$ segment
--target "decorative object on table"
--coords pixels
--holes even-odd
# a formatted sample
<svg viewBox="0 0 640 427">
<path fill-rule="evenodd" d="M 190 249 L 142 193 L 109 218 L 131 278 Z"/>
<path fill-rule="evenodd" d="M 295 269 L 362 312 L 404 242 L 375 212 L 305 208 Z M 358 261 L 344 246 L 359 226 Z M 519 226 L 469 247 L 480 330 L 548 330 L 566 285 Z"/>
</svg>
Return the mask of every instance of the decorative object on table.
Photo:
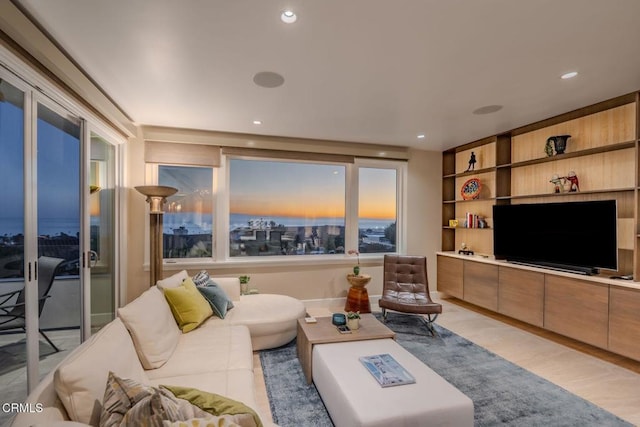
<svg viewBox="0 0 640 427">
<path fill-rule="evenodd" d="M 458 252 L 459 254 L 470 255 L 474 255 L 474 252 L 467 246 L 465 242 L 463 242 L 462 241 L 460 250 Z"/>
<path fill-rule="evenodd" d="M 574 171 L 570 171 L 565 178 L 564 176 L 563 178 L 564 180 L 570 182 L 568 191 L 571 192 L 578 192 L 579 190 L 579 181 L 577 176 L 575 172 Z"/>
<path fill-rule="evenodd" d="M 239 279 L 241 287 L 241 295 L 246 295 L 250 293 L 248 286 L 251 278 L 247 275 L 243 275 L 239 277 Z"/>
<path fill-rule="evenodd" d="M 480 193 L 481 189 L 481 184 L 479 178 L 471 178 L 464 183 L 461 189 L 461 195 L 464 200 L 470 200 L 479 198 Z"/>
<path fill-rule="evenodd" d="M 468 167 L 466 171 L 470 171 L 475 169 L 475 166 L 476 162 L 477 162 L 475 153 L 472 150 L 468 164 Z"/>
<path fill-rule="evenodd" d="M 150 286 L 154 286 L 158 280 L 162 278 L 163 266 L 163 206 L 166 202 L 166 198 L 176 193 L 178 189 L 172 187 L 154 185 L 150 186 L 139 186 L 135 187 L 136 190 L 147 197 L 146 200 L 150 206 Z"/>
<path fill-rule="evenodd" d="M 359 251 L 354 249 L 350 250 L 348 252 L 349 255 L 356 255 L 357 257 L 357 265 L 353 267 L 353 273 L 356 277 L 357 276 L 360 274 L 359 255 Z"/>
<path fill-rule="evenodd" d="M 572 135 L 558 135 L 556 136 L 552 136 L 547 139 L 547 145 L 553 144 L 555 151 L 556 155 L 565 153 L 567 141 Z M 546 145 L 544 151 L 548 153 Z"/>
<path fill-rule="evenodd" d="M 459 223 L 460 222 L 456 219 L 450 219 L 449 222 L 449 227 L 456 228 L 454 227 L 458 227 Z"/>
<path fill-rule="evenodd" d="M 359 321 L 361 317 L 359 311 L 353 312 L 352 311 L 347 313 L 347 324 L 348 328 L 352 330 L 356 330 L 359 329 Z"/>
<path fill-rule="evenodd" d="M 563 193 L 564 191 L 563 179 L 558 176 L 560 175 L 554 174 L 551 178 L 550 183 L 554 184 L 554 188 L 553 193 Z"/>
<path fill-rule="evenodd" d="M 346 318 L 345 314 L 339 313 L 334 313 L 332 316 L 332 324 L 336 326 L 339 326 L 346 325 Z"/>
</svg>

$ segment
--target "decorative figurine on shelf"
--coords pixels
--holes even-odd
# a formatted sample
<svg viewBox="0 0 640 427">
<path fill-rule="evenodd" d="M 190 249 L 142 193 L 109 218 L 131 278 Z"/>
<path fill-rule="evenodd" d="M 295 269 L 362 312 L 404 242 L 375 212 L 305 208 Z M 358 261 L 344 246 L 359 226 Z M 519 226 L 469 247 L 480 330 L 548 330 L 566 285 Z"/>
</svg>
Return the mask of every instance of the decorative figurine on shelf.
<svg viewBox="0 0 640 427">
<path fill-rule="evenodd" d="M 461 248 L 458 252 L 459 254 L 470 255 L 474 255 L 474 252 L 465 244 L 467 243 L 462 242 L 461 244 Z"/>
<path fill-rule="evenodd" d="M 563 178 L 561 178 L 556 174 L 555 173 L 550 181 L 554 186 L 554 193 L 563 193 L 564 191 Z"/>
<path fill-rule="evenodd" d="M 472 150 L 470 157 L 467 170 L 465 171 L 470 171 L 475 169 L 475 166 L 476 162 L 477 162 L 475 153 Z"/>
<path fill-rule="evenodd" d="M 566 177 L 563 177 L 563 179 L 570 182 L 569 188 L 568 192 L 576 192 L 580 191 L 579 188 L 579 181 L 577 176 L 575 172 L 574 171 L 570 171 Z"/>
</svg>

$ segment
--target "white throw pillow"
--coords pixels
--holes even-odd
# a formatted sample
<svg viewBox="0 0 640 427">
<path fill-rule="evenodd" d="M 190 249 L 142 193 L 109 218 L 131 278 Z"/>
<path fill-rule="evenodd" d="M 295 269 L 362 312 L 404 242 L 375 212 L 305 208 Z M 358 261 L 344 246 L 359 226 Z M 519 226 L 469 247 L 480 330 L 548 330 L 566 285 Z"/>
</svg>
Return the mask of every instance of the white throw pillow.
<svg viewBox="0 0 640 427">
<path fill-rule="evenodd" d="M 173 288 L 177 287 L 181 285 L 183 280 L 190 276 L 186 270 L 183 270 L 169 277 L 157 281 L 157 287 L 162 290 L 169 288 Z"/>
<path fill-rule="evenodd" d="M 181 334 L 170 308 L 161 290 L 154 286 L 149 289 L 133 301 L 125 306 L 118 309 L 118 314 L 131 335 L 138 355 L 142 364 L 145 369 L 153 369 L 164 365 L 174 352 Z"/>
<path fill-rule="evenodd" d="M 58 367 L 54 374 L 54 387 L 59 398 L 62 402 L 71 420 L 98 426 L 105 386 L 110 370 L 122 377 L 134 379 L 143 383 L 148 383 L 148 379 L 137 356 L 131 337 L 121 320 L 116 318 L 70 354 Z"/>
</svg>

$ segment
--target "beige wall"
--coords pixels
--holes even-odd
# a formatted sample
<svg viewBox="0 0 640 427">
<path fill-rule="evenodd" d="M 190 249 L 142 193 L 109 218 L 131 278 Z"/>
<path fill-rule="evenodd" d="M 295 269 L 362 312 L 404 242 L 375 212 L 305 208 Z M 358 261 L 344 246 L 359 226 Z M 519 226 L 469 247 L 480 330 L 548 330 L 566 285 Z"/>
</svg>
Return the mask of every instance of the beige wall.
<svg viewBox="0 0 640 427">
<path fill-rule="evenodd" d="M 428 255 L 429 280 L 431 284 L 431 290 L 435 290 L 436 279 L 435 270 L 435 252 L 440 249 L 441 227 L 441 153 L 418 150 L 409 150 L 407 190 L 407 219 L 408 223 L 407 244 L 407 253 Z M 230 267 L 208 269 L 213 276 L 238 276 L 244 274 L 251 274 L 251 285 L 264 293 L 278 293 L 290 295 L 303 300 L 345 297 L 348 287 L 345 276 L 351 270 L 352 262 L 338 262 L 334 264 L 310 265 L 282 265 L 229 268 Z M 129 142 L 128 153 L 128 184 L 129 220 L 127 240 L 128 279 L 126 286 L 127 301 L 131 300 L 148 288 L 149 277 L 143 266 L 146 241 L 145 236 L 145 223 L 147 219 L 144 197 L 136 192 L 132 187 L 144 184 L 144 156 L 142 139 L 138 138 Z M 373 277 L 368 289 L 370 295 L 380 295 L 382 285 L 382 261 L 373 263 L 364 263 L 361 268 L 363 272 Z M 165 277 L 177 271 L 166 265 L 164 273 Z M 189 273 L 198 272 L 198 267 Z"/>
</svg>

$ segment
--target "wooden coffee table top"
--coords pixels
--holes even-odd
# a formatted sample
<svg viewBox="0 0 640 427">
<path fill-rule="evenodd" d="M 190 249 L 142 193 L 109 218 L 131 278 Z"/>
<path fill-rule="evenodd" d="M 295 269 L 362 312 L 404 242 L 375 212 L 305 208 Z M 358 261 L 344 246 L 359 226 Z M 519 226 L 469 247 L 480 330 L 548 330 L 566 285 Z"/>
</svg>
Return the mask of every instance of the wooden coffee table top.
<svg viewBox="0 0 640 427">
<path fill-rule="evenodd" d="M 304 319 L 298 319 L 299 325 L 303 332 L 307 341 L 312 344 L 343 342 L 362 340 L 391 338 L 395 339 L 395 333 L 378 320 L 371 314 L 361 314 L 360 324 L 359 329 L 355 330 L 347 334 L 343 334 L 338 331 L 335 325 L 333 325 L 331 316 L 327 317 L 317 317 L 317 323 L 306 323 Z"/>
</svg>

